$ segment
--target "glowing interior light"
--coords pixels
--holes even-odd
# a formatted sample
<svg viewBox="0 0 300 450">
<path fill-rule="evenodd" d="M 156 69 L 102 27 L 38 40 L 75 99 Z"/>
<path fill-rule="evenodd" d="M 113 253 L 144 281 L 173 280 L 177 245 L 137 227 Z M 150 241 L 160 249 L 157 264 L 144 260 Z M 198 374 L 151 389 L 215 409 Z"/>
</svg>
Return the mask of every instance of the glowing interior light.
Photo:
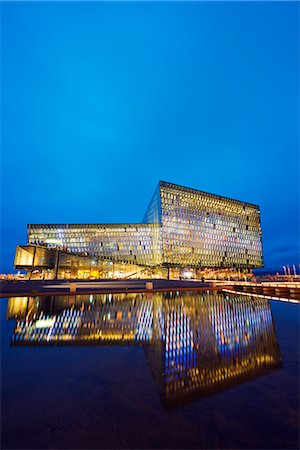
<svg viewBox="0 0 300 450">
<path fill-rule="evenodd" d="M 191 278 L 193 275 L 194 274 L 190 271 L 186 271 L 185 273 L 184 271 L 184 277 L 187 278 Z"/>
<path fill-rule="evenodd" d="M 55 318 L 50 318 L 48 319 L 41 319 L 36 321 L 35 326 L 37 328 L 49 328 L 53 326 L 55 322 Z"/>
</svg>

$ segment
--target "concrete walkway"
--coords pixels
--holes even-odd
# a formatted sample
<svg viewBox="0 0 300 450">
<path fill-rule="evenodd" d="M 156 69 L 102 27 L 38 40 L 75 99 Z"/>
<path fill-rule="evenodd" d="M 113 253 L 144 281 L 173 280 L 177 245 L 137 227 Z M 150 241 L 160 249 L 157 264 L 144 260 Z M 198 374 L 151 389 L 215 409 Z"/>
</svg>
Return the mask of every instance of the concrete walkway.
<svg viewBox="0 0 300 450">
<path fill-rule="evenodd" d="M 24 280 L 0 281 L 0 297 L 32 296 L 49 295 L 53 295 L 82 294 L 135 292 L 171 291 L 190 290 L 206 290 L 215 288 L 214 283 L 203 283 L 198 281 L 186 280 L 181 281 L 177 280 L 166 280 L 158 279 L 140 280 L 136 279 L 130 280 L 122 280 L 119 279 L 115 280 Z"/>
</svg>

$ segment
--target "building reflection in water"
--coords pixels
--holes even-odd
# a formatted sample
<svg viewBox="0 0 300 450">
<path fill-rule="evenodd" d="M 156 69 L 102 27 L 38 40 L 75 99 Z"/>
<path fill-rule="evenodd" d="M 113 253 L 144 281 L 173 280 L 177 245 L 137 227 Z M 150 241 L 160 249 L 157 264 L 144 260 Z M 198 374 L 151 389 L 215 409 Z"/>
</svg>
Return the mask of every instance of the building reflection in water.
<svg viewBox="0 0 300 450">
<path fill-rule="evenodd" d="M 190 292 L 180 293 L 159 293 L 149 294 L 118 294 L 47 297 L 29 297 L 9 298 L 6 319 L 16 319 L 16 324 L 11 341 L 11 345 L 139 345 L 143 347 L 154 381 L 166 408 L 171 408 L 259 376 L 281 366 L 281 357 L 274 328 L 270 306 L 266 299 L 245 296 Z"/>
</svg>

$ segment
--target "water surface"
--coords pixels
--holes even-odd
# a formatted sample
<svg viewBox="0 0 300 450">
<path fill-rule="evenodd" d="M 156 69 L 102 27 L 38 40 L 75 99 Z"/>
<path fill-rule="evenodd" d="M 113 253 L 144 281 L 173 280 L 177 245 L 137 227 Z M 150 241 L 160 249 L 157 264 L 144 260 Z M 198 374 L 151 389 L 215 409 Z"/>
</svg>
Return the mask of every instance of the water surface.
<svg viewBox="0 0 300 450">
<path fill-rule="evenodd" d="M 187 293 L 123 294 L 94 296 L 15 298 L 1 301 L 2 389 L 2 448 L 8 448 L 289 448 L 298 448 L 299 391 L 298 386 L 298 305 L 276 302 L 246 296 L 191 292 Z"/>
</svg>

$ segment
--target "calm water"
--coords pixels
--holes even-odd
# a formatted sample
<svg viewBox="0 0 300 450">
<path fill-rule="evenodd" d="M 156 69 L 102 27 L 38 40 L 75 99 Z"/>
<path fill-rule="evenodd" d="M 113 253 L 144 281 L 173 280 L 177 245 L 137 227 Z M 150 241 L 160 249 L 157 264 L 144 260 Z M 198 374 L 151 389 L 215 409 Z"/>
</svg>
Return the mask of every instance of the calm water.
<svg viewBox="0 0 300 450">
<path fill-rule="evenodd" d="M 296 449 L 299 445 L 298 423 L 299 415 L 299 306 L 245 296 L 193 292 L 180 294 L 170 293 L 31 298 L 1 299 L 1 402 L 1 430 L 2 448 L 111 449 L 181 448 Z"/>
</svg>

